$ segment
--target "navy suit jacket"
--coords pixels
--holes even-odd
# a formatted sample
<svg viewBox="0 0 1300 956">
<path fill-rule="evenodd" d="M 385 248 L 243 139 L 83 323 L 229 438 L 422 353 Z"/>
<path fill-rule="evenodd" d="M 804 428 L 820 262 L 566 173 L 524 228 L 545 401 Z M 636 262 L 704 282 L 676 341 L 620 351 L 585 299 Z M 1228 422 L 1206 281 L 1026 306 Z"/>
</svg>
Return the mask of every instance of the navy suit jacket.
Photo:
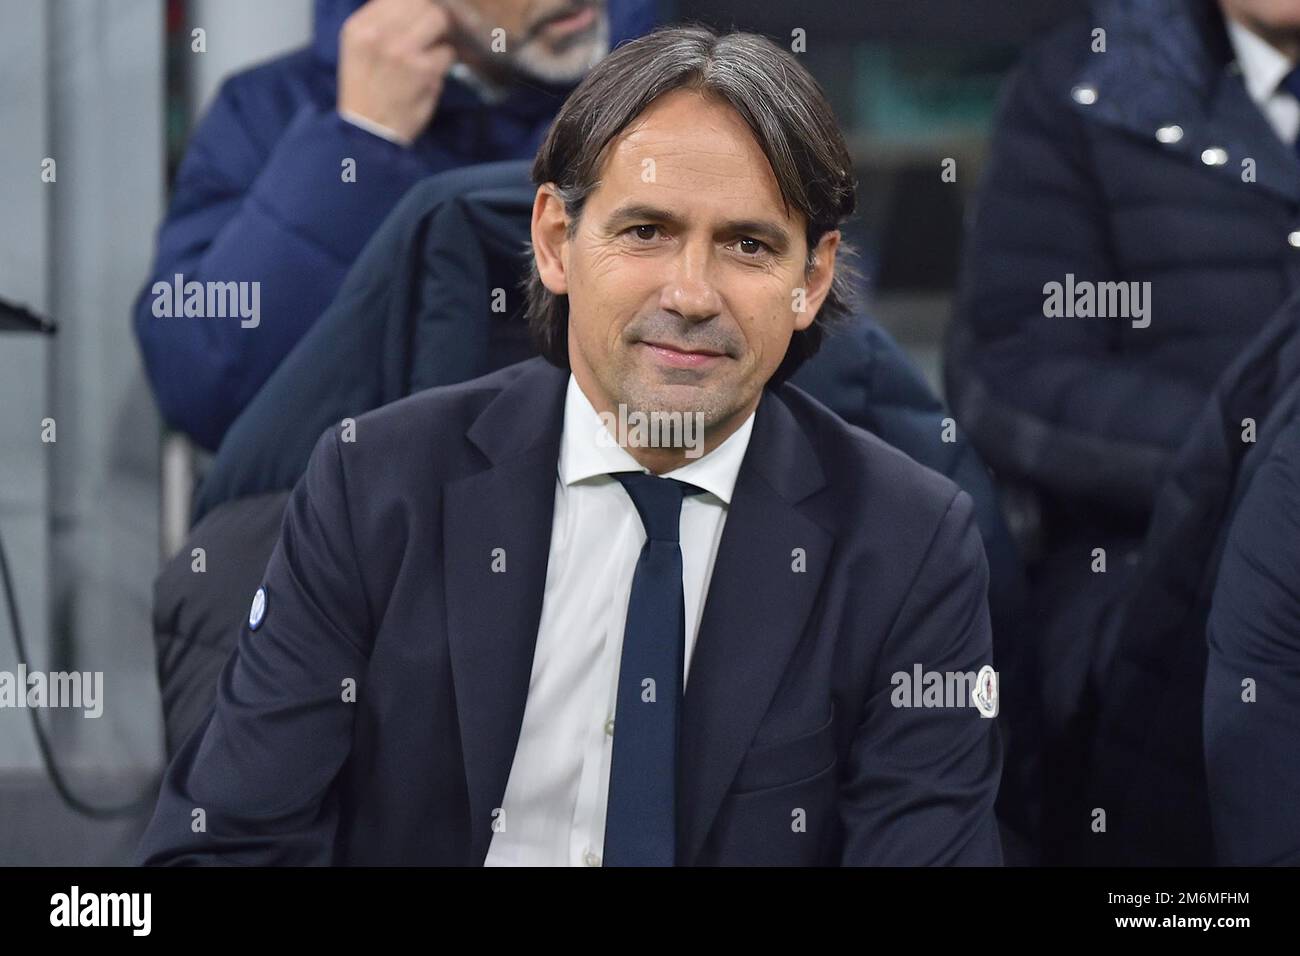
<svg viewBox="0 0 1300 956">
<path fill-rule="evenodd" d="M 216 704 L 171 763 L 137 858 L 146 863 L 481 865 L 486 856 L 521 728 L 544 589 L 567 373 L 536 358 L 463 384 L 424 391 L 356 418 L 354 430 L 325 432 L 291 498 L 265 577 L 268 600 L 260 628 L 243 627 L 237 651 L 221 673 Z M 895 672 L 974 672 L 991 660 L 986 563 L 969 496 L 946 479 L 842 420 L 792 385 L 765 388 L 720 543 L 683 703 L 678 780 L 678 864 L 999 864 L 1001 855 L 993 808 L 1002 764 L 996 725 L 971 707 L 893 707 Z"/>
</svg>

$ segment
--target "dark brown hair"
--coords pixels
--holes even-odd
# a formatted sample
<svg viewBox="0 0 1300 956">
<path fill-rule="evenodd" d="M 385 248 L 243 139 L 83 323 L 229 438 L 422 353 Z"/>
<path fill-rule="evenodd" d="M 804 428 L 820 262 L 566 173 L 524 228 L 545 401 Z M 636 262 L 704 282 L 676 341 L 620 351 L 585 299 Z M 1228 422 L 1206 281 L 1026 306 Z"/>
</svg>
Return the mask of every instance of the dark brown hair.
<svg viewBox="0 0 1300 956">
<path fill-rule="evenodd" d="M 809 258 L 824 234 L 837 229 L 854 210 L 856 200 L 851 157 L 829 105 L 816 81 L 794 57 L 759 35 L 744 33 L 717 34 L 702 26 L 663 28 L 619 47 L 595 67 L 562 106 L 531 167 L 534 184 L 554 183 L 573 227 L 597 183 L 606 147 L 660 96 L 679 89 L 697 90 L 729 104 L 747 123 L 771 166 L 785 202 L 805 215 Z M 534 261 L 526 282 L 527 320 L 540 351 L 555 365 L 568 368 L 568 296 L 556 296 L 543 286 Z M 795 333 L 773 381 L 784 380 L 819 349 L 826 326 L 850 312 L 850 268 L 837 268 L 828 295 L 809 329 Z"/>
</svg>

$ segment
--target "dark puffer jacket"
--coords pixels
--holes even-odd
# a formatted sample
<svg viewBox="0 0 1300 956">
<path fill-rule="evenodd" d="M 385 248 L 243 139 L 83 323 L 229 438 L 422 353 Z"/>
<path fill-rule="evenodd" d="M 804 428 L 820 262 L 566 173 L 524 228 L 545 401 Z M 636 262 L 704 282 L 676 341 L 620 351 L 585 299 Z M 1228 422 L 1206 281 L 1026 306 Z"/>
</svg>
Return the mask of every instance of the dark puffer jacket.
<svg viewBox="0 0 1300 956">
<path fill-rule="evenodd" d="M 1204 740 L 1211 814 L 1219 862 L 1231 865 L 1300 865 L 1300 697 L 1300 414 L 1293 414 L 1244 492 L 1231 526 L 1214 591 L 1208 629 L 1209 657 L 1204 696 Z"/>
<path fill-rule="evenodd" d="M 962 428 L 1003 481 L 1032 489 L 1042 506 L 1041 556 L 1032 573 L 1031 619 L 1037 631 L 1050 776 L 1060 786 L 1047 797 L 1060 816 L 1047 822 L 1048 832 L 1089 834 L 1089 806 L 1071 801 L 1087 791 L 1086 763 L 1101 697 L 1114 690 L 1090 684 L 1089 675 L 1106 671 L 1097 637 L 1118 626 L 1115 615 L 1139 565 L 1157 491 L 1220 375 L 1300 284 L 1300 162 L 1248 96 L 1215 0 L 1095 0 L 1085 14 L 1032 49 L 1006 88 L 981 196 L 971 221 L 956 314 L 950 330 L 945 372 L 948 399 Z M 1099 317 L 1048 316 L 1048 283 L 1135 283 L 1145 312 Z M 1105 549 L 1106 573 L 1094 571 L 1097 548 Z M 1063 847 L 1051 861 L 1069 861 Z"/>
<path fill-rule="evenodd" d="M 1067 522 L 1066 530 L 1110 528 L 1140 535 L 1169 462 L 1222 370 L 1300 282 L 1300 162 L 1249 98 L 1214 0 L 1099 0 L 1087 16 L 1061 30 L 1031 53 L 1007 88 L 980 201 L 969 234 L 959 306 L 950 341 L 945 383 L 957 417 L 994 470 L 1035 486 L 1046 496 L 1050 517 Z M 1045 284 L 1073 282 L 1150 282 L 1149 319 L 1045 317 Z M 1104 29 L 1105 52 L 1093 52 L 1096 35 Z"/>
<path fill-rule="evenodd" d="M 1300 293 L 1261 330 L 1225 371 L 1188 435 L 1157 497 L 1141 560 L 1103 636 L 1093 664 L 1100 711 L 1081 797 L 1085 808 L 1104 808 L 1108 818 L 1105 833 L 1087 833 L 1086 859 L 1106 864 L 1184 865 L 1259 859 L 1259 840 L 1245 828 L 1226 826 L 1212 841 L 1204 753 L 1210 752 L 1219 802 L 1239 806 L 1248 776 L 1242 773 L 1270 745 L 1264 725 L 1271 707 L 1240 713 L 1241 677 L 1251 675 L 1268 684 L 1261 669 L 1248 664 L 1251 635 L 1237 629 L 1231 611 L 1268 616 L 1278 607 L 1276 601 L 1251 602 L 1269 594 L 1259 566 L 1241 561 L 1241 535 L 1252 534 L 1254 553 L 1285 574 L 1285 515 L 1261 516 L 1258 503 L 1245 510 L 1242 505 L 1263 465 L 1295 434 L 1293 424 L 1300 409 Z M 1260 822 L 1295 812 L 1274 793 L 1254 794 Z M 1212 599 L 1217 604 L 1227 600 L 1211 642 L 1217 662 L 1207 677 L 1206 630 Z M 1202 694 L 1206 743 L 1202 747 Z M 1286 732 L 1275 724 L 1267 733 Z"/>
</svg>

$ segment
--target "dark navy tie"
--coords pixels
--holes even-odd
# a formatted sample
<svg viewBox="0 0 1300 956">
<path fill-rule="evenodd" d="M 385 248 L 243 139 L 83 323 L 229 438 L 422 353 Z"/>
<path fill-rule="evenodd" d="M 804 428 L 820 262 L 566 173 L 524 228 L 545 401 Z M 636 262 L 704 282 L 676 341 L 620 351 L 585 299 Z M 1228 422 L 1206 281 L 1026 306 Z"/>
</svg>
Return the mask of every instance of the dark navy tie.
<svg viewBox="0 0 1300 956">
<path fill-rule="evenodd" d="M 644 473 L 614 474 L 630 496 L 641 518 L 647 537 L 635 568 L 623 638 L 617 695 L 603 856 L 605 866 L 673 866 L 675 861 L 676 809 L 676 772 L 680 702 L 682 697 L 685 630 L 682 557 L 679 542 L 680 514 L 683 496 L 703 491 L 689 484 Z"/>
<path fill-rule="evenodd" d="M 1278 86 L 1290 93 L 1298 99 L 1300 99 L 1300 69 L 1295 69 L 1286 75 Z M 1300 156 L 1300 138 L 1293 143 L 1293 148 Z"/>
</svg>

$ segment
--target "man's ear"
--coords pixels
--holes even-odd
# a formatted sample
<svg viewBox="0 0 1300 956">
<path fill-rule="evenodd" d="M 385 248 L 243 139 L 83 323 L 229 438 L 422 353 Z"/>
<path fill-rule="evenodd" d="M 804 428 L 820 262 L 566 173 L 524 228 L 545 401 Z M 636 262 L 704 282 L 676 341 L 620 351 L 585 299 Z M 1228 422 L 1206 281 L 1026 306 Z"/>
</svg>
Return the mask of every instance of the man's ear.
<svg viewBox="0 0 1300 956">
<path fill-rule="evenodd" d="M 839 230 L 828 232 L 822 236 L 813 252 L 812 263 L 806 270 L 804 309 L 795 314 L 795 331 L 803 331 L 811 325 L 830 291 L 834 273 L 836 255 L 841 237 Z"/>
<path fill-rule="evenodd" d="M 551 183 L 545 183 L 538 188 L 535 198 L 531 222 L 531 242 L 538 274 L 545 288 L 554 295 L 564 295 L 568 294 L 565 251 L 567 240 L 568 221 L 563 202 Z"/>
</svg>

